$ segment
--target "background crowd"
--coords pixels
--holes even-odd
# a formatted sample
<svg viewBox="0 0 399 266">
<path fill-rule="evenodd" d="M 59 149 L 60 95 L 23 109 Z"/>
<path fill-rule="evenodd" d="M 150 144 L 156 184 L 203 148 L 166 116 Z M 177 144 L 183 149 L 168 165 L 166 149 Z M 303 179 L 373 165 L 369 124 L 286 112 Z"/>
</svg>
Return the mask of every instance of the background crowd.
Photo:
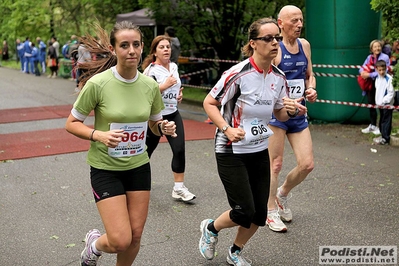
<svg viewBox="0 0 399 266">
<path fill-rule="evenodd" d="M 398 100 L 399 96 L 398 91 L 394 92 L 394 84 L 395 66 L 397 62 L 399 54 L 399 41 L 397 40 L 392 43 L 392 46 L 387 40 L 372 40 L 370 44 L 370 53 L 366 58 L 359 71 L 360 76 L 365 83 L 363 84 L 359 83 L 363 91 L 363 95 L 367 97 L 368 104 L 378 105 L 378 108 L 369 108 L 370 124 L 365 128 L 360 131 L 365 134 L 373 133 L 376 137 L 372 140 L 376 144 L 385 145 L 390 143 L 390 138 L 392 127 L 392 119 L 393 109 L 386 108 L 387 106 L 398 105 Z M 380 116 L 378 123 L 377 122 L 378 112 Z"/>
</svg>

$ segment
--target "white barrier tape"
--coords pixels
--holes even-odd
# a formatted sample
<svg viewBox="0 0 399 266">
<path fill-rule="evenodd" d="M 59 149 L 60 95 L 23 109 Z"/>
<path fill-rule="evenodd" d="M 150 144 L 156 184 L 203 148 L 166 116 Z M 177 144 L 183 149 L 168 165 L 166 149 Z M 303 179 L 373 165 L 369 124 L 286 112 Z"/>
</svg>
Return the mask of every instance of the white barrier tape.
<svg viewBox="0 0 399 266">
<path fill-rule="evenodd" d="M 337 104 L 344 105 L 353 106 L 370 108 L 381 109 L 395 109 L 399 110 L 399 106 L 388 105 L 384 105 L 384 106 L 370 104 L 358 103 L 342 101 L 327 100 L 317 99 L 316 102 L 333 104 Z"/>
<path fill-rule="evenodd" d="M 183 53 L 190 53 L 194 51 L 198 51 L 209 50 L 214 50 L 214 48 L 212 47 L 207 47 L 203 48 L 197 49 L 184 50 L 180 52 Z"/>
<path fill-rule="evenodd" d="M 209 69 L 205 69 L 189 73 L 180 75 L 180 78 L 182 78 L 195 75 L 203 73 L 205 73 L 212 70 L 213 69 L 207 68 Z"/>
<path fill-rule="evenodd" d="M 335 104 L 352 106 L 361 107 L 371 108 L 380 109 L 378 108 L 385 109 L 394 109 L 399 110 L 399 106 L 387 105 L 382 106 L 370 104 L 361 103 L 357 103 L 344 101 L 326 100 L 320 99 L 316 99 L 316 102 L 323 103 Z M 188 84 L 182 84 L 183 87 L 190 87 L 202 89 L 210 90 L 213 88 L 211 87 L 203 86 L 199 86 Z"/>
<path fill-rule="evenodd" d="M 336 77 L 353 78 L 357 78 L 357 75 L 347 74 L 334 74 L 326 73 L 314 72 L 315 77 L 316 76 L 329 77 Z"/>
<path fill-rule="evenodd" d="M 194 61 L 206 61 L 221 62 L 234 63 L 238 63 L 242 61 L 236 60 L 229 60 L 217 59 L 203 58 L 189 57 L 185 57 L 181 56 L 178 58 L 186 59 Z M 314 64 L 311 66 L 319 68 L 344 68 L 359 69 L 363 66 L 359 65 L 340 65 L 322 64 Z"/>
<path fill-rule="evenodd" d="M 182 84 L 182 87 L 189 87 L 203 89 L 207 90 L 211 90 L 212 88 L 213 87 L 200 86 L 189 84 Z"/>
<path fill-rule="evenodd" d="M 314 64 L 311 66 L 319 68 L 350 68 L 359 69 L 363 66 L 359 65 L 338 65 L 322 64 Z"/>
<path fill-rule="evenodd" d="M 178 58 L 187 59 L 190 61 L 208 61 L 221 62 L 234 63 L 238 63 L 241 61 L 233 60 L 229 60 L 215 59 L 201 58 L 189 57 L 185 57 L 181 56 Z"/>
</svg>

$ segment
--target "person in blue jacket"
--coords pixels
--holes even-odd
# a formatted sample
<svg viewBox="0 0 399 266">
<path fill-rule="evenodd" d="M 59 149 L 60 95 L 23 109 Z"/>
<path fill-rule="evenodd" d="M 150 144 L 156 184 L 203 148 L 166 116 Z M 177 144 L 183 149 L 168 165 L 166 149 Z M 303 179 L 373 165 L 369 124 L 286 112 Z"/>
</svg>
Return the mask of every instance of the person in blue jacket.
<svg viewBox="0 0 399 266">
<path fill-rule="evenodd" d="M 38 65 L 40 60 L 39 59 L 40 53 L 39 49 L 35 46 L 35 43 L 31 42 L 32 54 L 31 60 L 32 60 L 34 67 L 34 73 L 36 76 L 40 76 L 40 73 Z"/>
<path fill-rule="evenodd" d="M 28 74 L 30 73 L 34 73 L 34 68 L 32 58 L 32 50 L 29 37 L 27 37 L 24 43 L 24 72 Z"/>
<path fill-rule="evenodd" d="M 21 72 L 24 72 L 24 54 L 25 52 L 24 47 L 24 43 L 21 42 L 20 39 L 17 39 L 16 42 L 17 53 L 21 66 Z"/>
<path fill-rule="evenodd" d="M 46 44 L 42 41 L 40 37 L 37 37 L 36 42 L 37 40 L 38 58 L 38 62 L 41 67 L 42 73 L 46 73 L 46 48 L 47 48 Z"/>
</svg>

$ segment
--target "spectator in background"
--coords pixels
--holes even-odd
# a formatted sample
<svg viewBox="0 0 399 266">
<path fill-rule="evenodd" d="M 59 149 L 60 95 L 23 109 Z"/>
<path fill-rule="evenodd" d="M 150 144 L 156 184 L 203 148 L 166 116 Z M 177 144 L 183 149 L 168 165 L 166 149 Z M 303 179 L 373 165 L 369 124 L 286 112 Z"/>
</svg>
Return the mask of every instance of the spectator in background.
<svg viewBox="0 0 399 266">
<path fill-rule="evenodd" d="M 378 75 L 375 80 L 375 90 L 376 88 L 375 97 L 375 101 L 376 105 L 381 106 L 392 105 L 394 102 L 394 89 L 392 83 L 392 76 L 387 73 L 387 66 L 385 60 L 378 60 L 375 65 L 376 71 Z M 373 139 L 373 143 L 381 145 L 385 145 L 390 143 L 390 138 L 392 127 L 392 119 L 393 109 L 389 109 L 379 108 L 380 115 L 379 126 L 381 132 L 381 136 Z"/>
<path fill-rule="evenodd" d="M 391 57 L 392 52 L 392 48 L 388 39 L 383 39 L 382 42 L 382 52 L 386 54 L 390 57 Z"/>
<path fill-rule="evenodd" d="M 180 49 L 181 51 L 179 39 L 175 36 L 175 30 L 173 27 L 169 26 L 165 28 L 165 35 L 171 38 L 171 46 L 172 50 L 170 60 L 171 62 L 178 63 L 178 59 L 180 55 Z"/>
<path fill-rule="evenodd" d="M 79 83 L 81 79 L 82 79 L 84 75 L 84 70 L 78 66 L 80 66 L 80 65 L 91 61 L 92 60 L 91 53 L 88 51 L 83 43 L 86 39 L 86 37 L 84 36 L 78 47 L 78 53 L 77 66 L 76 79 L 77 85 L 76 83 L 77 90 L 82 89 L 80 88 L 79 87 Z"/>
<path fill-rule="evenodd" d="M 392 53 L 390 59 L 391 65 L 393 66 L 397 64 L 397 60 L 399 59 L 399 40 L 397 40 L 393 42 L 392 49 Z"/>
<path fill-rule="evenodd" d="M 34 73 L 36 76 L 40 76 L 40 73 L 38 65 L 39 63 L 39 50 L 35 45 L 35 43 L 31 42 L 32 52 L 32 60 L 34 67 Z"/>
<path fill-rule="evenodd" d="M 21 72 L 24 72 L 24 43 L 21 42 L 20 39 L 17 39 L 16 42 L 17 58 L 17 63 L 19 62 L 21 65 Z"/>
<path fill-rule="evenodd" d="M 367 91 L 367 96 L 368 104 L 375 105 L 375 96 L 376 90 L 374 80 L 378 77 L 378 72 L 373 69 L 369 72 L 365 70 L 368 66 L 368 65 L 375 66 L 376 62 L 380 60 L 384 60 L 386 62 L 387 68 L 390 66 L 390 60 L 388 56 L 382 52 L 382 45 L 381 41 L 377 40 L 373 40 L 370 44 L 370 54 L 366 58 L 362 66 L 359 71 L 359 72 L 363 79 L 372 78 L 373 80 L 373 86 L 371 90 Z M 377 125 L 377 110 L 374 108 L 369 108 L 370 116 L 370 123 L 368 127 L 361 130 L 364 134 L 372 133 L 375 135 L 381 135 L 380 130 Z"/>
<path fill-rule="evenodd" d="M 30 73 L 34 73 L 34 68 L 33 63 L 31 58 L 32 56 L 32 50 L 29 37 L 26 37 L 26 39 L 24 43 L 24 72 L 28 74 Z"/>
<path fill-rule="evenodd" d="M 72 67 L 71 79 L 74 80 L 78 79 L 77 78 L 76 76 L 77 68 L 77 64 L 78 54 L 77 52 L 79 45 L 78 39 L 76 35 L 72 35 L 71 38 L 68 50 L 68 57 L 71 61 Z M 73 52 L 76 50 L 76 53 Z"/>
<path fill-rule="evenodd" d="M 59 42 L 58 42 L 56 37 L 53 36 L 51 39 L 52 44 L 53 43 L 52 45 L 54 46 L 57 58 L 57 62 L 58 64 L 58 59 L 60 56 L 60 46 Z"/>
<path fill-rule="evenodd" d="M 9 50 L 8 45 L 6 40 L 3 41 L 2 55 L 2 59 L 3 61 L 7 61 L 9 58 Z"/>
<path fill-rule="evenodd" d="M 64 59 L 69 59 L 69 49 L 70 41 L 66 41 L 68 42 L 66 43 L 62 46 L 61 52 Z"/>
<path fill-rule="evenodd" d="M 37 37 L 36 39 L 37 43 L 38 55 L 37 54 L 38 63 L 41 67 L 42 72 L 43 74 L 46 73 L 46 48 L 47 48 L 46 44 L 42 41 L 40 37 Z"/>
<path fill-rule="evenodd" d="M 53 45 L 53 44 L 50 40 L 49 45 L 47 58 L 48 62 L 48 65 L 46 65 L 50 68 L 51 72 L 51 74 L 47 77 L 50 78 L 55 78 L 57 77 L 58 69 L 57 56 L 55 48 Z"/>
</svg>

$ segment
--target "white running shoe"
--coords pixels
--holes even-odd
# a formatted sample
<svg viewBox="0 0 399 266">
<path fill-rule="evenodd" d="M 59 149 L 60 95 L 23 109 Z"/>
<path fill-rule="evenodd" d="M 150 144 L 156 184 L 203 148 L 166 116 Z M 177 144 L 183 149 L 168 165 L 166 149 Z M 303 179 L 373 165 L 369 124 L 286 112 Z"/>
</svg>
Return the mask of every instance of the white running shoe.
<svg viewBox="0 0 399 266">
<path fill-rule="evenodd" d="M 276 203 L 278 207 L 278 210 L 280 217 L 281 220 L 287 222 L 291 222 L 292 220 L 292 213 L 290 209 L 288 207 L 287 201 L 292 197 L 292 193 L 288 193 L 290 194 L 286 197 L 282 197 L 280 193 L 281 187 L 277 189 Z"/>
<path fill-rule="evenodd" d="M 177 190 L 173 189 L 172 193 L 172 197 L 176 199 L 180 199 L 184 201 L 190 201 L 196 198 L 196 196 L 192 193 L 183 185 L 183 187 L 181 189 Z"/>
<path fill-rule="evenodd" d="M 98 239 L 101 235 L 99 231 L 100 230 L 94 229 L 89 231 L 86 235 L 85 242 L 86 242 L 85 247 L 81 254 L 81 266 L 96 266 L 97 262 L 101 255 L 102 254 L 98 255 L 93 252 L 91 246 L 94 240 Z"/>
<path fill-rule="evenodd" d="M 278 210 L 268 211 L 266 223 L 271 230 L 277 232 L 286 232 L 287 230 L 287 228 L 283 222 L 281 221 L 280 216 L 278 212 Z"/>
</svg>

